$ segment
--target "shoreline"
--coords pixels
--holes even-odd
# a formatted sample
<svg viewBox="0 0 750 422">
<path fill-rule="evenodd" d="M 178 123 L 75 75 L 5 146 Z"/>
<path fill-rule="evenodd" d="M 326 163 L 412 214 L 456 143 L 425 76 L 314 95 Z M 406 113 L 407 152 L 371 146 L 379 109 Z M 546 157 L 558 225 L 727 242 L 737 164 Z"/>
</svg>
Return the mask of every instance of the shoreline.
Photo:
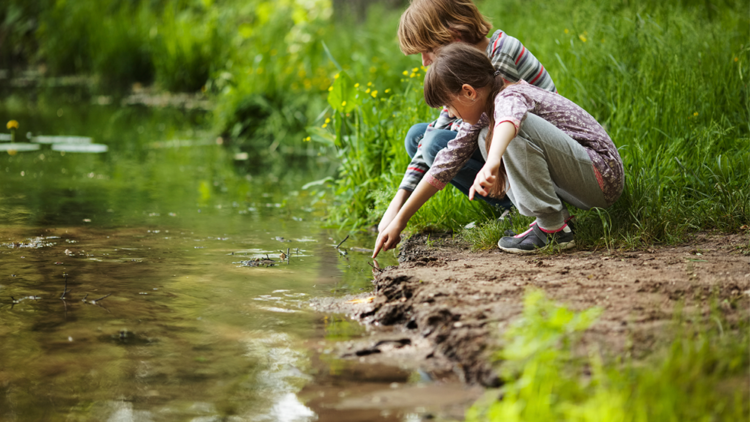
<svg viewBox="0 0 750 422">
<path fill-rule="evenodd" d="M 513 255 L 496 250 L 471 252 L 468 244 L 449 235 L 437 236 L 415 235 L 400 244 L 399 265 L 375 273 L 373 293 L 314 301 L 311 305 L 319 311 L 343 313 L 366 326 L 369 333 L 365 338 L 335 345 L 337 356 L 367 363 L 396 365 L 425 373 L 432 380 L 493 387 L 501 385 L 491 355 L 502 347 L 501 332 L 522 312 L 524 295 L 530 289 L 541 289 L 547 297 L 576 311 L 598 306 L 604 311 L 580 340 L 581 350 L 595 347 L 606 356 L 628 355 L 637 359 L 647 357 L 672 339 L 675 315 L 681 309 L 682 323 L 701 324 L 709 319 L 712 311 L 718 312 L 730 331 L 741 321 L 750 321 L 750 233 L 731 235 L 697 234 L 691 242 L 677 246 L 661 246 L 638 251 L 599 251 L 573 250 L 555 254 Z M 371 302 L 351 300 L 373 297 Z"/>
</svg>

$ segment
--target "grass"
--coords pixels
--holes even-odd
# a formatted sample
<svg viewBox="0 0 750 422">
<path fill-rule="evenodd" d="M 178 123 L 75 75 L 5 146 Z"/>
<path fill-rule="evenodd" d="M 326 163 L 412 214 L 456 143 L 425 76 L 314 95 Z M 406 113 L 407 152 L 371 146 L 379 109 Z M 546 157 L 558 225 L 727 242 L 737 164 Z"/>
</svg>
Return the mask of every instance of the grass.
<svg viewBox="0 0 750 422">
<path fill-rule="evenodd" d="M 534 6 L 528 12 L 519 0 L 479 3 L 479 7 L 500 27 L 520 39 L 546 66 L 562 94 L 581 105 L 604 125 L 619 148 L 626 170 L 626 189 L 619 201 L 607 210 L 571 211 L 578 216 L 578 244 L 615 248 L 683 241 L 690 232 L 705 230 L 735 232 L 750 221 L 750 131 L 749 46 L 747 38 L 750 21 L 742 2 L 710 2 L 700 9 L 690 2 L 622 2 L 566 1 Z M 337 146 L 343 164 L 335 192 L 341 202 L 331 217 L 340 224 L 354 226 L 375 225 L 397 187 L 408 160 L 401 145 L 407 129 L 415 122 L 429 121 L 437 114 L 423 106 L 419 84 L 423 70 L 405 68 L 400 83 L 391 88 L 397 95 L 387 100 L 385 110 L 365 96 L 345 113 L 333 110 L 328 141 Z M 495 214 L 486 206 L 468 203 L 459 193 L 449 190 L 432 199 L 409 224 L 412 230 L 439 229 L 455 231 L 470 221 L 487 220 Z M 481 225 L 489 231 L 479 237 L 497 238 L 498 229 L 492 223 Z M 346 136 L 346 143 L 334 143 L 333 138 Z M 375 118 L 362 118 L 365 113 L 375 113 Z M 310 132 L 322 138 L 319 128 Z M 389 126 L 387 132 L 376 128 L 383 125 Z"/>
<path fill-rule="evenodd" d="M 678 323 L 671 344 L 641 362 L 623 358 L 607 363 L 598 350 L 590 348 L 588 357 L 581 357 L 573 352 L 581 335 L 594 322 L 601 310 L 594 308 L 580 312 L 574 312 L 545 298 L 540 291 L 529 291 L 525 297 L 523 314 L 502 334 L 506 345 L 497 355 L 504 383 L 500 390 L 492 390 L 466 412 L 466 421 L 634 421 L 741 421 L 750 418 L 750 406 L 746 400 L 749 391 L 747 385 L 750 339 L 746 324 L 724 331 L 720 324 L 711 323 L 713 328 L 691 327 Z"/>
</svg>

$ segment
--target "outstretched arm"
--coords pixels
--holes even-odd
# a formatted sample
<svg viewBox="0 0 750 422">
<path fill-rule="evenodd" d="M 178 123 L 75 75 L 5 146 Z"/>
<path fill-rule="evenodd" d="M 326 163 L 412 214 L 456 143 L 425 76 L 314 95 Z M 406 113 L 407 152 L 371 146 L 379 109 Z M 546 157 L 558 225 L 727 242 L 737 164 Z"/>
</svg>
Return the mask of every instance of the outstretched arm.
<svg viewBox="0 0 750 422">
<path fill-rule="evenodd" d="M 381 231 L 377 239 L 372 258 L 376 258 L 381 249 L 386 250 L 394 248 L 400 241 L 400 234 L 406 226 L 409 220 L 426 201 L 436 193 L 438 189 L 429 183 L 426 179 L 422 179 L 415 190 L 411 195 L 395 217 L 385 229 Z"/>
<path fill-rule="evenodd" d="M 409 198 L 412 192 L 405 189 L 398 189 L 397 193 L 394 196 L 380 222 L 378 226 L 378 232 L 384 231 L 390 224 L 396 216 L 401 208 Z"/>
<path fill-rule="evenodd" d="M 487 160 L 485 164 L 478 173 L 472 186 L 469 191 L 469 199 L 473 200 L 475 192 L 484 196 L 488 195 L 491 187 L 496 183 L 496 176 L 501 164 L 502 157 L 509 144 L 516 135 L 516 126 L 509 121 L 504 121 L 494 128 L 490 149 L 487 154 Z"/>
</svg>

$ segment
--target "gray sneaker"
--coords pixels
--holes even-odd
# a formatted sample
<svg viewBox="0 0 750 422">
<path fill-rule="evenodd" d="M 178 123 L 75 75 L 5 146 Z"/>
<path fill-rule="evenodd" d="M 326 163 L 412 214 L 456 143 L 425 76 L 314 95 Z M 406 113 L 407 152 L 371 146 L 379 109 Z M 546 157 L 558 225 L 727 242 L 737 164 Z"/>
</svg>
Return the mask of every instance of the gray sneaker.
<svg viewBox="0 0 750 422">
<path fill-rule="evenodd" d="M 552 246 L 561 249 L 568 249 L 575 246 L 574 238 L 574 234 L 570 227 L 566 223 L 560 231 L 553 233 L 546 233 L 535 223 L 532 224 L 530 229 L 518 235 L 511 237 L 502 237 L 498 243 L 500 249 L 510 253 L 523 254 L 535 253 L 549 246 Z"/>
</svg>

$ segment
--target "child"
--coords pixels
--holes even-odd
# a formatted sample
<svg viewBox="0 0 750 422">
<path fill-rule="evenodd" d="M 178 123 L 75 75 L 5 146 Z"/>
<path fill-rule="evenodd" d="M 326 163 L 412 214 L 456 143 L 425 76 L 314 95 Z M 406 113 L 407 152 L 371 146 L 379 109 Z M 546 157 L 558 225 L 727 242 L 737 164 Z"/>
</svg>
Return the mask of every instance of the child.
<svg viewBox="0 0 750 422">
<path fill-rule="evenodd" d="M 574 247 L 574 236 L 567 224 L 569 217 L 563 201 L 584 209 L 611 206 L 623 192 L 624 176 L 622 161 L 614 144 L 600 124 L 584 110 L 566 98 L 523 82 L 506 83 L 483 53 L 464 43 L 454 43 L 440 49 L 431 67 L 425 76 L 425 101 L 432 107 L 449 104 L 448 109 L 464 121 L 456 140 L 438 154 L 432 166 L 406 203 L 377 239 L 373 258 L 382 249 L 395 248 L 408 221 L 421 205 L 449 181 L 478 147 L 486 161 L 470 189 L 469 196 L 472 200 L 475 194 L 498 196 L 507 193 L 521 214 L 537 218 L 530 229 L 516 236 L 502 238 L 497 245 L 503 250 L 515 253 L 535 252 L 553 242 L 562 248 Z M 488 123 L 490 128 L 486 144 L 477 140 L 477 128 Z"/>
<path fill-rule="evenodd" d="M 430 66 L 434 57 L 434 51 L 441 46 L 460 41 L 470 44 L 490 57 L 494 66 L 509 81 L 523 80 L 547 90 L 555 92 L 555 86 L 551 78 L 542 65 L 518 40 L 498 30 L 488 39 L 491 25 L 470 0 L 413 0 L 410 6 L 402 15 L 398 32 L 401 50 L 406 54 L 421 54 L 423 66 Z M 416 124 L 409 130 L 405 142 L 407 152 L 412 159 L 397 193 L 391 202 L 378 227 L 381 232 L 393 219 L 432 164 L 437 153 L 456 137 L 461 122 L 444 109 L 437 120 L 430 124 L 424 123 Z M 485 162 L 478 150 L 453 177 L 451 183 L 467 195 L 477 173 Z M 512 205 L 507 198 L 481 198 L 493 206 L 508 208 Z"/>
</svg>

